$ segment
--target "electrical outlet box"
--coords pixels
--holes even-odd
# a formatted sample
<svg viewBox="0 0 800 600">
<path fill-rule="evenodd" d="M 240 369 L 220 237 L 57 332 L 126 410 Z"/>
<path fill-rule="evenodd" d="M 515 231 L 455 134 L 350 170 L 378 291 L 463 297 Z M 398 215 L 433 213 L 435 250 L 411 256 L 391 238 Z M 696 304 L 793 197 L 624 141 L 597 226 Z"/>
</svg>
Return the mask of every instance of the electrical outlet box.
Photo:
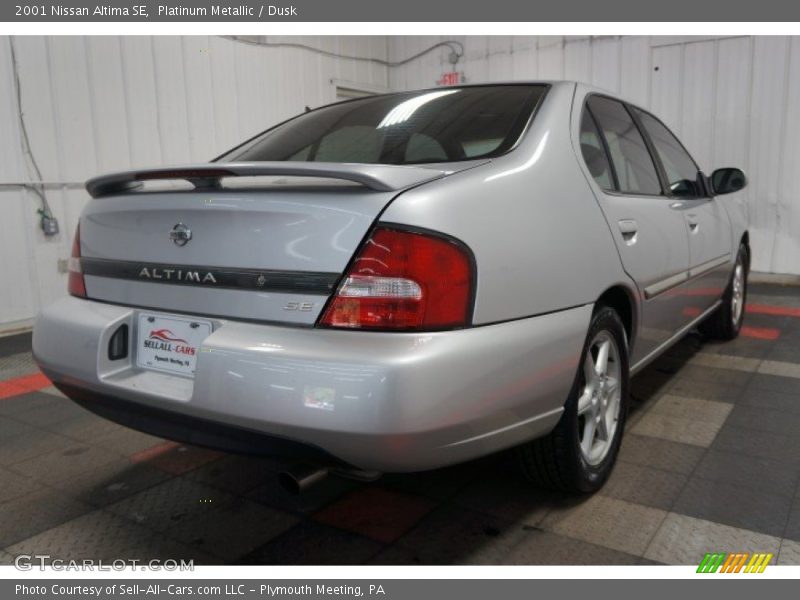
<svg viewBox="0 0 800 600">
<path fill-rule="evenodd" d="M 58 222 L 55 218 L 43 216 L 41 219 L 41 227 L 46 237 L 47 236 L 53 236 L 59 233 L 59 227 Z"/>
</svg>

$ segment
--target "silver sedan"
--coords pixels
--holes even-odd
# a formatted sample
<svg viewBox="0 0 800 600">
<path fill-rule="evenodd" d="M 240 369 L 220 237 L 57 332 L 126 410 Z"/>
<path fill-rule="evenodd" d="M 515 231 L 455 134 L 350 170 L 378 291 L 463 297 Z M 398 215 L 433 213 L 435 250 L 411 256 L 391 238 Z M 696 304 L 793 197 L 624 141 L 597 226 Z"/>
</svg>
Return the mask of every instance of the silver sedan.
<svg viewBox="0 0 800 600">
<path fill-rule="evenodd" d="M 742 324 L 750 251 L 746 220 L 734 204 L 718 197 L 744 188 L 745 174 L 731 167 L 704 174 L 671 131 L 649 111 L 576 82 L 534 82 L 443 88 L 362 98 L 311 110 L 270 129 L 206 164 L 122 172 L 91 179 L 86 188 L 93 198 L 82 212 L 70 262 L 69 295 L 41 311 L 34 332 L 34 354 L 41 368 L 67 396 L 100 415 L 155 435 L 228 450 L 289 455 L 311 467 L 285 480 L 299 487 L 328 470 L 356 477 L 436 468 L 514 447 L 526 475 L 545 485 L 569 491 L 594 491 L 605 482 L 617 457 L 625 421 L 630 378 L 695 326 L 716 338 L 735 338 Z"/>
</svg>

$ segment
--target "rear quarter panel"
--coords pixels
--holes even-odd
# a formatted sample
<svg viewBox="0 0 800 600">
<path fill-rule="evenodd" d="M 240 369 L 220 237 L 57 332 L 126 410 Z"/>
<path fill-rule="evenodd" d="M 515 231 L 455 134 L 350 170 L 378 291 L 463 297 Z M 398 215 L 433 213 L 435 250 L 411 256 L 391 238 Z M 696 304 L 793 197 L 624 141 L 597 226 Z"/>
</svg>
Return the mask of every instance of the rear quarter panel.
<svg viewBox="0 0 800 600">
<path fill-rule="evenodd" d="M 594 302 L 610 286 L 628 282 L 606 223 L 580 168 L 571 143 L 569 129 L 574 83 L 557 83 L 552 86 L 523 138 L 515 149 L 489 163 L 419 187 L 404 193 L 391 204 L 381 217 L 381 221 L 401 223 L 440 231 L 460 239 L 474 251 L 477 267 L 477 285 L 474 320 L 477 325 L 527 317 Z"/>
</svg>

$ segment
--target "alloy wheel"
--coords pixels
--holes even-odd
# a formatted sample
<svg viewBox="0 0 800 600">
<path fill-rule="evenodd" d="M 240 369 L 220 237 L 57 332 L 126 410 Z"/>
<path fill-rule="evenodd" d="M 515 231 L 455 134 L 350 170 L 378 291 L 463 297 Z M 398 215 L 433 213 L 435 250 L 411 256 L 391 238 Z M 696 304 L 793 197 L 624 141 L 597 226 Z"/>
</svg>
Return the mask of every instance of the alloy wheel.
<svg viewBox="0 0 800 600">
<path fill-rule="evenodd" d="M 608 331 L 599 331 L 588 346 L 583 365 L 583 388 L 578 400 L 578 420 L 580 451 L 588 464 L 597 465 L 603 461 L 612 447 L 619 421 L 621 401 L 621 366 L 618 346 L 613 336 Z"/>
<path fill-rule="evenodd" d="M 732 283 L 731 306 L 731 315 L 734 326 L 737 326 L 742 315 L 744 300 L 744 292 L 745 288 L 744 277 L 744 268 L 741 261 L 737 261 L 734 272 Z"/>
</svg>

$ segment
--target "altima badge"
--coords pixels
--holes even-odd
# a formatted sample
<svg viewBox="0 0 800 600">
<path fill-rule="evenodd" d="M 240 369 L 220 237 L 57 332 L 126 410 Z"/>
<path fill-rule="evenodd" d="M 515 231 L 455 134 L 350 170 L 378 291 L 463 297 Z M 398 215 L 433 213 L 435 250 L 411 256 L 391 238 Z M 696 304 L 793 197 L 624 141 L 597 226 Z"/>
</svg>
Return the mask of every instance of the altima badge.
<svg viewBox="0 0 800 600">
<path fill-rule="evenodd" d="M 192 231 L 188 226 L 180 222 L 174 226 L 170 232 L 170 238 L 176 245 L 181 247 L 186 245 L 192 238 Z"/>
</svg>

